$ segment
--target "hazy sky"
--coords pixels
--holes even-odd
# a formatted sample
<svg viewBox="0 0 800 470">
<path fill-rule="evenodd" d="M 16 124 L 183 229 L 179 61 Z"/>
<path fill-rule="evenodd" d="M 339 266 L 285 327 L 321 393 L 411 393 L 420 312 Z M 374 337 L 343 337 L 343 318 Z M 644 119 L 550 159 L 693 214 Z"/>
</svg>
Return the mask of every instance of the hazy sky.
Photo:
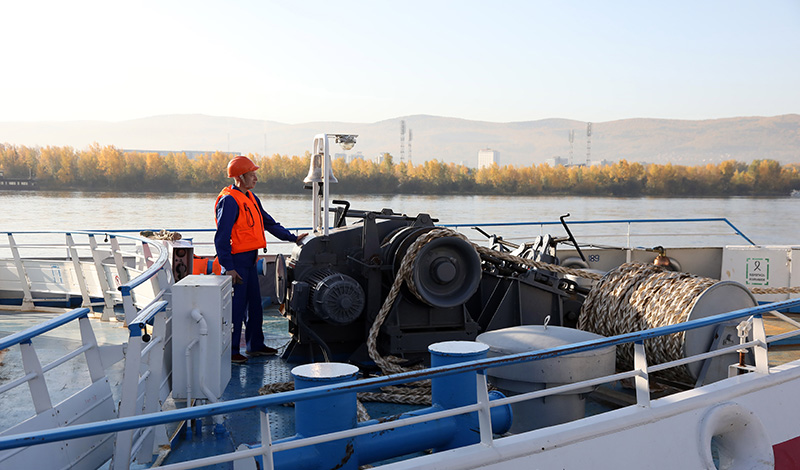
<svg viewBox="0 0 800 470">
<path fill-rule="evenodd" d="M 0 75 L 0 121 L 81 120 L 118 121 L 165 114 L 207 114 L 294 123 L 318 121 L 371 122 L 408 115 L 425 114 L 498 122 L 524 121 L 556 117 L 598 122 L 635 117 L 698 119 L 743 116 L 770 116 L 800 112 L 800 0 L 650 1 L 440 1 L 432 0 L 374 1 L 148 1 L 18 0 L 2 2 L 0 29 L 2 68 Z"/>
</svg>

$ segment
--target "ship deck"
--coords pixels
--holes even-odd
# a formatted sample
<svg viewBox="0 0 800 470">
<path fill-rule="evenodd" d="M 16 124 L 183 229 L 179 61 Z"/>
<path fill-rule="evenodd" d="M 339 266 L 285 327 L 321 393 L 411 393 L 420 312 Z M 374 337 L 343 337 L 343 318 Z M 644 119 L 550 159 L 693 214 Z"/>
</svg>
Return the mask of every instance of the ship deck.
<svg viewBox="0 0 800 470">
<path fill-rule="evenodd" d="M 163 451 L 155 464 L 168 464 L 201 457 L 231 452 L 243 444 L 258 444 L 261 439 L 258 413 L 233 413 L 222 415 L 218 424 L 209 418 L 194 422 L 175 423 L 170 429 L 171 448 Z M 267 345 L 279 350 L 279 354 L 271 357 L 252 357 L 244 364 L 232 364 L 231 378 L 221 398 L 224 401 L 256 396 L 263 385 L 291 381 L 291 370 L 294 365 L 286 363 L 280 356 L 291 340 L 287 321 L 273 305 L 265 309 L 263 328 Z M 636 399 L 630 384 L 620 383 L 611 387 L 605 386 L 589 396 L 587 403 L 587 415 L 595 414 L 634 403 Z M 0 311 L 0 337 L 23 330 L 64 312 L 61 308 L 45 313 Z M 43 335 L 37 349 L 42 352 L 41 361 L 46 362 L 49 355 L 56 357 L 69 347 L 80 342 L 80 334 L 77 328 L 66 327 Z M 13 406 L 4 397 L 4 409 L 9 410 L 0 416 L 0 430 L 34 415 L 29 398 L 24 391 L 15 396 Z M 273 440 L 294 435 L 294 410 L 290 407 L 271 407 L 269 411 L 270 429 Z M 121 322 L 102 322 L 92 318 L 94 332 L 99 345 L 120 344 L 128 339 L 128 331 Z M 13 349 L 0 351 L 0 384 L 21 373 L 21 360 L 18 352 Z M 800 345 L 796 341 L 771 345 L 769 355 L 771 366 L 800 358 Z M 425 405 L 405 405 L 369 402 L 363 404 L 372 418 L 380 418 L 423 407 Z M 778 334 L 792 329 L 791 325 L 768 315 L 764 320 L 768 335 Z M 47 378 L 63 384 L 54 395 L 54 400 L 66 398 L 72 393 L 69 372 L 61 372 L 68 375 L 60 378 Z M 107 371 L 113 388 L 122 382 L 122 364 L 118 363 Z M 182 408 L 186 406 L 185 400 L 173 401 L 170 397 L 164 408 Z M 654 397 L 675 392 L 668 387 L 654 387 Z M 229 463 L 207 468 L 229 469 L 233 466 Z M 793 320 L 800 321 L 800 314 L 788 314 Z"/>
</svg>

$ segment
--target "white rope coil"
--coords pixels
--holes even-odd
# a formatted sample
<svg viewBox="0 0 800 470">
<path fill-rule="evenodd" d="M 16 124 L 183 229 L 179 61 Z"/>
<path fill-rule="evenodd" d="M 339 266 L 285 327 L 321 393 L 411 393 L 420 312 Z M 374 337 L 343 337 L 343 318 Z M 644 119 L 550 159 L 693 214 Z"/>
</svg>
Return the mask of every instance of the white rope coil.
<svg viewBox="0 0 800 470">
<path fill-rule="evenodd" d="M 584 302 L 578 325 L 579 329 L 599 334 L 607 337 L 686 322 L 699 296 L 718 281 L 685 273 L 668 271 L 653 265 L 637 263 L 626 263 L 618 268 L 608 272 L 593 288 Z M 685 332 L 644 340 L 648 364 L 658 364 L 683 358 L 683 348 L 685 340 Z M 630 370 L 633 363 L 633 344 L 624 344 L 617 347 L 617 364 L 620 369 Z M 663 371 L 662 377 L 682 382 L 694 383 L 694 379 L 684 365 Z"/>
</svg>

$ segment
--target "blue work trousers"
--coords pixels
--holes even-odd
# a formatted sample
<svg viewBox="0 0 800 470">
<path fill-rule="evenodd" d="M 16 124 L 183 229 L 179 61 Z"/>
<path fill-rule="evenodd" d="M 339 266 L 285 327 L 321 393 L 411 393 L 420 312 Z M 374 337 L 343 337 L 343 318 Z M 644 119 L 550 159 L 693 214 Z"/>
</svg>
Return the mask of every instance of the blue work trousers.
<svg viewBox="0 0 800 470">
<path fill-rule="evenodd" d="M 233 327 L 232 354 L 240 353 L 240 347 L 242 324 L 245 323 L 245 335 L 247 351 L 255 351 L 264 349 L 264 337 L 262 328 L 263 320 L 263 309 L 258 276 L 254 255 L 253 262 L 245 266 L 236 265 L 235 270 L 242 278 L 242 283 L 233 285 L 232 314 Z"/>
</svg>

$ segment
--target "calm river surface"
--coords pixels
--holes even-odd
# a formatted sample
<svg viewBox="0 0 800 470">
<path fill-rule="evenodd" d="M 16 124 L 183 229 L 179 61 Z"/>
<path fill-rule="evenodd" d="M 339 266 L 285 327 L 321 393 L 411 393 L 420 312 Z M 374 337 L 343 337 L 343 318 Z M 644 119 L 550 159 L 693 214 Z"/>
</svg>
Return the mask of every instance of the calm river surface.
<svg viewBox="0 0 800 470">
<path fill-rule="evenodd" d="M 726 218 L 757 244 L 800 244 L 797 230 L 800 225 L 800 198 L 603 198 L 569 197 L 447 196 L 352 196 L 331 195 L 331 199 L 349 199 L 352 209 L 375 210 L 386 208 L 409 215 L 428 213 L 442 224 L 473 224 L 493 222 L 557 222 L 560 215 L 572 214 L 568 221 L 586 220 L 677 218 Z M 144 193 L 133 194 L 70 192 L 0 193 L 0 231 L 162 229 L 214 229 L 213 194 L 185 193 L 164 194 Z M 268 212 L 288 228 L 308 228 L 311 224 L 311 196 L 272 195 L 256 190 Z M 495 232 L 509 239 L 529 239 L 540 233 L 540 228 L 492 228 L 487 232 Z M 573 231 L 580 242 L 591 231 L 597 232 L 598 227 L 574 226 Z M 729 237 L 725 240 L 700 244 L 741 244 L 742 240 Z M 543 232 L 560 236 L 563 232 L 557 227 L 544 227 Z M 197 241 L 210 241 L 210 234 L 193 234 Z M 468 229 L 464 231 L 477 240 L 482 236 Z M 621 226 L 614 229 L 614 233 L 624 233 L 628 228 Z M 716 230 L 727 229 L 723 224 L 715 224 Z M 710 230 L 704 226 L 700 232 Z"/>
</svg>

